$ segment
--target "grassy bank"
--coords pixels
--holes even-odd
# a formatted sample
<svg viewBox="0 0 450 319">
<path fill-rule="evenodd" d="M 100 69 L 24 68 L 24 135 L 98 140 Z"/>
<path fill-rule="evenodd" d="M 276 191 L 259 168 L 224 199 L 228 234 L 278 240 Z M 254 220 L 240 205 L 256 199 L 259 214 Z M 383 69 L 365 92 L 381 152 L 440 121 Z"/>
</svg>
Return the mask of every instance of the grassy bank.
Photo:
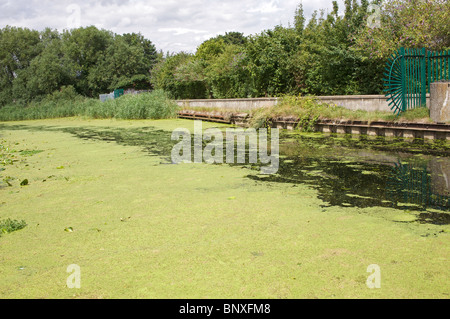
<svg viewBox="0 0 450 319">
<path fill-rule="evenodd" d="M 170 99 L 164 91 L 160 90 L 137 95 L 126 95 L 117 99 L 103 102 L 97 99 L 90 99 L 79 96 L 70 88 L 64 88 L 63 90 L 50 95 L 38 102 L 32 102 L 25 105 L 7 105 L 0 109 L 0 121 L 14 121 L 61 118 L 79 116 L 95 119 L 161 119 L 176 118 L 180 108 Z M 419 108 L 407 111 L 398 116 L 390 112 L 371 112 L 360 110 L 352 110 L 320 102 L 313 97 L 286 96 L 275 106 L 251 110 L 233 109 L 222 109 L 207 107 L 184 108 L 184 110 L 192 110 L 200 112 L 216 113 L 227 116 L 238 113 L 247 113 L 252 117 L 251 125 L 255 127 L 262 127 L 270 118 L 287 117 L 295 117 L 304 122 L 312 123 L 318 119 L 373 121 L 402 122 L 431 122 L 428 108 Z"/>
<path fill-rule="evenodd" d="M 361 110 L 351 110 L 343 107 L 320 102 L 313 97 L 307 97 L 285 96 L 279 104 L 271 107 L 254 110 L 252 113 L 251 125 L 255 127 L 261 127 L 265 125 L 266 121 L 274 118 L 285 117 L 294 117 L 300 119 L 300 126 L 305 127 L 313 127 L 315 122 L 319 120 L 332 120 L 363 121 L 371 122 L 375 121 L 396 122 L 423 122 L 421 123 L 431 122 L 429 111 L 426 107 L 417 108 L 404 112 L 399 116 L 395 115 L 391 112 L 384 112 L 378 111 L 372 112 Z"/>
<path fill-rule="evenodd" d="M 44 119 L 61 118 L 77 116 L 81 116 L 96 119 L 106 119 L 110 118 L 125 119 L 151 119 L 174 118 L 177 116 L 178 106 L 168 98 L 164 91 L 158 90 L 152 92 L 135 95 L 126 95 L 114 100 L 110 100 L 103 102 L 97 99 L 84 98 L 73 93 L 69 88 L 62 92 L 56 92 L 40 101 L 30 103 L 25 106 L 17 105 L 10 105 L 0 108 L 0 121 L 14 121 Z"/>
<path fill-rule="evenodd" d="M 227 116 L 238 113 L 248 113 L 251 117 L 251 125 L 254 127 L 263 127 L 268 120 L 283 117 L 293 117 L 298 119 L 302 122 L 312 123 L 318 120 L 354 120 L 371 122 L 375 121 L 398 122 L 419 122 L 424 123 L 431 122 L 428 109 L 424 107 L 406 111 L 399 116 L 393 114 L 393 112 L 386 112 L 378 111 L 372 112 L 361 110 L 352 110 L 342 107 L 320 102 L 313 97 L 284 96 L 278 104 L 271 107 L 267 107 L 255 109 L 221 109 L 209 107 L 185 107 L 184 110 L 192 110 L 200 112 L 212 113 L 216 113 Z"/>
</svg>

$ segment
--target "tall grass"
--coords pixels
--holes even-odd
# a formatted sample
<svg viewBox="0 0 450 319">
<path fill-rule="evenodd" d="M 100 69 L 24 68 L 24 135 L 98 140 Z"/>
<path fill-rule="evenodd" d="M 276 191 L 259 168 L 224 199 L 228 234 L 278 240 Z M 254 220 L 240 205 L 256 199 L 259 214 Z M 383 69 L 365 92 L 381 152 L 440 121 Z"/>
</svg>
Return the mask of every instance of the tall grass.
<svg viewBox="0 0 450 319">
<path fill-rule="evenodd" d="M 155 119 L 172 118 L 177 116 L 177 112 L 179 108 L 173 101 L 169 99 L 165 92 L 161 90 L 157 90 L 149 94 L 150 93 L 146 93 L 135 95 L 127 95 L 111 102 L 116 104 L 116 112 L 115 117 L 122 119 Z"/>
<path fill-rule="evenodd" d="M 156 90 L 151 93 L 146 93 L 135 95 L 126 95 L 114 100 L 109 100 L 103 103 L 98 99 L 94 99 L 86 98 L 76 95 L 58 92 L 48 96 L 39 102 L 32 102 L 26 106 L 16 105 L 7 105 L 0 109 L 0 121 L 13 121 L 43 119 L 83 116 L 98 119 L 112 118 L 123 119 L 153 119 L 174 118 L 177 116 L 178 106 L 172 101 L 168 97 L 164 91 L 160 90 Z"/>
<path fill-rule="evenodd" d="M 342 107 L 321 102 L 313 97 L 290 96 L 286 96 L 281 99 L 280 104 L 270 107 L 253 110 L 252 115 L 251 125 L 255 127 L 261 127 L 265 125 L 267 120 L 279 117 L 294 117 L 299 119 L 304 122 L 330 119 L 335 120 L 365 121 L 369 122 L 378 121 L 396 122 L 413 121 L 418 121 L 427 122 L 431 121 L 429 117 L 429 110 L 425 107 L 409 110 L 403 113 L 399 117 L 390 112 L 384 112 L 378 111 L 372 112 L 360 110 L 352 110 Z"/>
</svg>

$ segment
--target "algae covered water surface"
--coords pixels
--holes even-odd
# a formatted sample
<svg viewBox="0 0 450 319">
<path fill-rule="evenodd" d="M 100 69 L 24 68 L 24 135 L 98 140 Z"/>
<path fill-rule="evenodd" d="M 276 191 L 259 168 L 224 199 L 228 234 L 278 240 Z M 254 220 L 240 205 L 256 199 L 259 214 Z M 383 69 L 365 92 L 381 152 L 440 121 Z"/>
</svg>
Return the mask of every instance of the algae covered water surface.
<svg viewBox="0 0 450 319">
<path fill-rule="evenodd" d="M 258 165 L 171 164 L 170 153 L 175 142 L 170 139 L 173 129 L 185 127 L 193 131 L 193 122 L 184 120 L 140 121 L 84 120 L 74 119 L 0 123 L 1 158 L 0 199 L 0 220 L 12 219 L 26 222 L 25 228 L 0 236 L 0 296 L 7 298 L 359 298 L 448 298 L 449 214 L 449 149 L 447 143 L 357 138 L 346 136 L 282 132 L 280 146 L 280 167 L 276 175 L 260 175 Z M 67 266 L 78 265 L 82 275 L 80 289 L 69 289 Z M 380 288 L 370 289 L 367 284 L 369 265 L 378 265 L 382 275 Z M 226 125 L 204 123 L 204 128 L 217 127 L 224 129 Z"/>
<path fill-rule="evenodd" d="M 448 224 L 450 220 L 450 161 L 450 149 L 447 142 L 438 140 L 434 141 L 374 138 L 368 140 L 366 136 L 308 134 L 284 132 L 281 147 L 281 164 L 278 174 L 267 177 L 251 176 L 252 179 L 294 184 L 307 184 L 317 189 L 320 198 L 326 202 L 328 207 L 335 205 L 350 207 L 390 207 L 417 212 L 417 221 L 424 223 Z"/>
</svg>

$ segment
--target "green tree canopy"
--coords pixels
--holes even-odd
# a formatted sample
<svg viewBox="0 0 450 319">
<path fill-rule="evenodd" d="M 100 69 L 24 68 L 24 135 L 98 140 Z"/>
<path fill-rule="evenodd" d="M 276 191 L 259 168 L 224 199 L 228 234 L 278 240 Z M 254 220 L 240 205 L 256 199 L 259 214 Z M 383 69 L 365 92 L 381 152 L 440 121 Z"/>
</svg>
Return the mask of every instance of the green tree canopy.
<svg viewBox="0 0 450 319">
<path fill-rule="evenodd" d="M 152 42 L 139 33 L 116 35 L 106 30 L 100 30 L 93 26 L 67 30 L 61 33 L 48 28 L 40 32 L 32 30 L 7 26 L 0 30 L 0 106 L 16 101 L 25 103 L 52 93 L 66 86 L 73 86 L 79 94 L 95 98 L 100 93 L 104 93 L 117 88 L 124 88 L 151 89 L 150 72 L 157 60 L 157 54 L 156 49 Z"/>
</svg>

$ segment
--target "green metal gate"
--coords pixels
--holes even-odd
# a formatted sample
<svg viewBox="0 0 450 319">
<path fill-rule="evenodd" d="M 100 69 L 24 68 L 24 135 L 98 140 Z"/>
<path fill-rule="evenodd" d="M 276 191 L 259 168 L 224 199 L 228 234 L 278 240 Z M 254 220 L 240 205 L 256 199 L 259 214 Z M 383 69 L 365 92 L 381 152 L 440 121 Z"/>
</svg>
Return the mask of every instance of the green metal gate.
<svg viewBox="0 0 450 319">
<path fill-rule="evenodd" d="M 119 97 L 124 95 L 124 89 L 118 89 L 114 90 L 114 97 L 115 99 L 119 98 Z"/>
<path fill-rule="evenodd" d="M 450 197 L 445 189 L 443 194 L 438 194 L 433 191 L 431 175 L 426 165 L 408 164 L 404 164 L 400 163 L 395 163 L 392 173 L 386 185 L 387 194 L 388 199 L 394 203 L 410 203 L 426 207 L 430 207 L 441 210 L 448 210 L 450 205 Z"/>
<path fill-rule="evenodd" d="M 450 80 L 450 51 L 434 52 L 428 51 L 424 48 L 420 49 L 410 49 L 400 48 L 397 52 L 390 57 L 387 63 L 385 77 L 385 89 L 386 95 L 389 105 L 396 115 L 409 109 L 426 106 L 426 96 L 430 91 L 430 84 L 437 81 L 444 80 Z"/>
</svg>

